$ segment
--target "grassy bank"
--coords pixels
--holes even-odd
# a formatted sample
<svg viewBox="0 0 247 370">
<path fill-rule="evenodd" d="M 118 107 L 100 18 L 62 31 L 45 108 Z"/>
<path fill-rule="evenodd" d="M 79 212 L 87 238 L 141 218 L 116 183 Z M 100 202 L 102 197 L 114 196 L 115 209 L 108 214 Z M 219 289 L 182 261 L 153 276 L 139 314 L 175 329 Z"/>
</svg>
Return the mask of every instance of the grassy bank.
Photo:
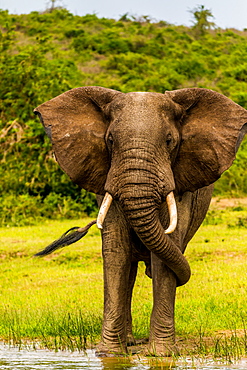
<svg viewBox="0 0 247 370">
<path fill-rule="evenodd" d="M 45 221 L 38 226 L 5 228 L 0 229 L 0 336 L 5 342 L 17 344 L 21 346 L 27 342 L 44 346 L 53 349 L 66 348 L 81 349 L 94 344 L 99 340 L 103 305 L 102 295 L 103 291 L 102 265 L 100 235 L 96 227 L 92 227 L 87 236 L 77 243 L 42 259 L 33 258 L 32 255 L 54 240 L 70 227 L 87 225 L 89 218 L 77 221 Z M 228 358 L 246 355 L 247 349 L 247 302 L 246 298 L 247 278 L 246 274 L 247 256 L 247 207 L 239 205 L 221 210 L 216 204 L 211 209 L 203 226 L 188 246 L 186 253 L 192 269 L 192 277 L 187 285 L 178 289 L 176 307 L 176 330 L 180 347 L 183 353 L 220 355 Z M 134 293 L 133 308 L 134 330 L 137 339 L 148 336 L 149 319 L 152 307 L 152 297 L 151 280 L 144 275 L 144 267 L 141 263 Z"/>
</svg>

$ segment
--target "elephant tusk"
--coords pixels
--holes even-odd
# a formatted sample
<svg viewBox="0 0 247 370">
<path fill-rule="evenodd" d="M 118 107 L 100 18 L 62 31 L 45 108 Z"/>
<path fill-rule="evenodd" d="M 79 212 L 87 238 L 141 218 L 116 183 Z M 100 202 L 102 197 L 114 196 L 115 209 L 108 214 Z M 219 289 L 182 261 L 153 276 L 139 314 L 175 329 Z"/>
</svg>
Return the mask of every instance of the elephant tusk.
<svg viewBox="0 0 247 370">
<path fill-rule="evenodd" d="M 173 192 L 171 192 L 167 195 L 166 200 L 169 212 L 170 219 L 170 223 L 168 228 L 165 230 L 165 234 L 169 234 L 173 232 L 176 228 L 177 224 L 177 209 L 175 200 Z"/>
<path fill-rule="evenodd" d="M 97 227 L 100 229 L 104 228 L 103 227 L 103 223 L 109 209 L 113 199 L 111 195 L 110 194 L 106 192 L 106 193 L 103 200 L 98 214 L 97 221 Z"/>
</svg>

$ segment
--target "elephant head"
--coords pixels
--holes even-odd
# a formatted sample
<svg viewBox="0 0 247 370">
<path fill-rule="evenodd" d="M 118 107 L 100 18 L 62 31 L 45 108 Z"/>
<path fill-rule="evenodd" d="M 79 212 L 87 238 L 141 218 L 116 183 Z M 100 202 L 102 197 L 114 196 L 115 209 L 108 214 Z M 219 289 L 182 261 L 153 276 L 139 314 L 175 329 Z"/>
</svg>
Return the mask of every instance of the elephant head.
<svg viewBox="0 0 247 370">
<path fill-rule="evenodd" d="M 236 151 L 245 133 L 247 118 L 247 111 L 224 96 L 211 90 L 196 88 L 168 91 L 164 94 L 136 92 L 126 93 L 100 87 L 89 86 L 70 90 L 36 108 L 34 113 L 38 114 L 52 142 L 56 158 L 62 169 L 70 176 L 71 180 L 83 188 L 97 194 L 106 195 L 99 213 L 98 223 L 101 228 L 112 199 L 118 201 L 130 224 L 147 248 L 161 258 L 176 274 L 179 284 L 186 283 L 190 275 L 189 265 L 180 251 L 167 234 L 173 231 L 176 226 L 176 214 L 173 193 L 182 194 L 187 191 L 191 192 L 215 182 L 232 163 L 235 157 Z M 159 218 L 159 211 L 161 204 L 167 198 L 171 216 L 166 229 L 162 225 Z"/>
</svg>

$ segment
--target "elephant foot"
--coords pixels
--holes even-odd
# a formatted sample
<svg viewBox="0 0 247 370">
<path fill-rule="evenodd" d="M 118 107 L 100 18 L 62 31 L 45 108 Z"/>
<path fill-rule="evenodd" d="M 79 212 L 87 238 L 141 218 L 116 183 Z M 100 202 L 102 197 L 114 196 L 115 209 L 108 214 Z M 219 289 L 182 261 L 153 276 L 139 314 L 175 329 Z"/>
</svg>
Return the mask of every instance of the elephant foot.
<svg viewBox="0 0 247 370">
<path fill-rule="evenodd" d="M 179 356 L 179 352 L 177 346 L 174 344 L 167 342 L 150 342 L 145 352 L 146 357 L 147 356 L 162 357 L 168 357 L 175 356 L 175 357 Z"/>
<path fill-rule="evenodd" d="M 109 357 L 124 356 L 128 355 L 128 353 L 126 345 L 123 345 L 115 346 L 101 342 L 96 347 L 96 351 L 95 353 L 97 357 Z"/>
</svg>

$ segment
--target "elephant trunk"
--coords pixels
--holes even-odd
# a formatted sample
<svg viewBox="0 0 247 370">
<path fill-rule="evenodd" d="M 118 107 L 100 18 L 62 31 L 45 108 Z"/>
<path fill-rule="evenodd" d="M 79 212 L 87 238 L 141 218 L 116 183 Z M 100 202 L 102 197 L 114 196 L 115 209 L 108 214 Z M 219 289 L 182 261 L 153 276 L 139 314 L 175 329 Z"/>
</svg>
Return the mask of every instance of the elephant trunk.
<svg viewBox="0 0 247 370">
<path fill-rule="evenodd" d="M 159 218 L 159 208 L 150 193 L 150 197 L 125 197 L 127 198 L 122 197 L 121 202 L 125 213 L 131 225 L 141 240 L 147 248 L 165 262 L 165 263 L 175 274 L 178 281 L 178 285 L 184 285 L 190 279 L 190 266 L 179 248 L 175 244 L 169 236 L 165 232 L 165 230 L 162 225 Z"/>
</svg>

